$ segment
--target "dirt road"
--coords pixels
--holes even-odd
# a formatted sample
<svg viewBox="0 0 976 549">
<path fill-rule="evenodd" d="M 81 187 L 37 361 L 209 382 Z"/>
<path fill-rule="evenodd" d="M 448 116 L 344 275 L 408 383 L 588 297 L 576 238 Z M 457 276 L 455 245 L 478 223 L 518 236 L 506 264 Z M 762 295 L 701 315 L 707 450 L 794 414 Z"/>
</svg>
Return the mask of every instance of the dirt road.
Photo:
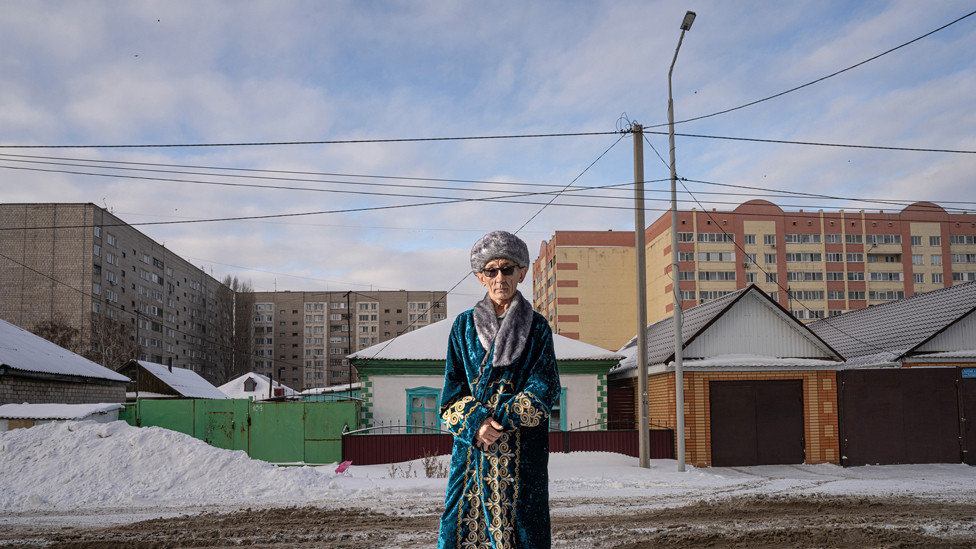
<svg viewBox="0 0 976 549">
<path fill-rule="evenodd" d="M 592 509 L 601 502 L 564 500 L 553 503 L 553 546 L 559 548 L 592 547 L 626 549 L 663 548 L 708 548 L 802 547 L 860 549 L 901 547 L 924 548 L 976 548 L 976 505 L 934 502 L 930 500 L 835 497 L 774 498 L 761 497 L 703 502 L 680 508 L 648 510 L 644 501 L 641 510 L 631 511 L 616 502 L 603 507 L 605 514 L 574 514 L 577 505 Z M 242 547 L 285 549 L 333 548 L 344 549 L 390 548 L 427 548 L 436 545 L 437 516 L 434 509 L 413 509 L 402 515 L 385 515 L 357 508 L 330 509 L 311 507 L 238 510 L 234 512 L 198 514 L 102 528 L 47 526 L 22 526 L 0 531 L 0 547 L 34 547 L 84 549 L 147 549 L 183 547 L 231 548 Z"/>
</svg>

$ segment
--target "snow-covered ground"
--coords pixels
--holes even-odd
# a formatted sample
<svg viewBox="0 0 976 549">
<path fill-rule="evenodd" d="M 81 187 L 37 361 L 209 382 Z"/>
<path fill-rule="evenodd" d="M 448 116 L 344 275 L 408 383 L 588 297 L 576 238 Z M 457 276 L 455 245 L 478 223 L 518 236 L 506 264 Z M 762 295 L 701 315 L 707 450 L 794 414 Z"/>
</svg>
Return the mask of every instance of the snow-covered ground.
<svg viewBox="0 0 976 549">
<path fill-rule="evenodd" d="M 218 449 L 186 435 L 157 427 L 137 428 L 122 422 L 67 421 L 0 433 L 0 526 L 49 519 L 62 524 L 109 524 L 223 508 L 305 505 L 368 508 L 382 513 L 436 512 L 444 494 L 446 479 L 426 478 L 422 460 L 392 465 L 351 466 L 344 474 L 335 473 L 336 465 L 281 467 L 251 459 L 243 452 Z M 721 468 L 689 468 L 680 473 L 674 460 L 653 460 L 650 469 L 639 468 L 636 458 L 610 453 L 551 454 L 550 463 L 550 489 L 554 515 L 571 509 L 576 514 L 614 513 L 621 507 L 666 507 L 747 495 L 830 495 L 911 496 L 957 502 L 976 502 L 976 467 L 959 464 L 942 464 L 843 468 L 835 465 L 806 465 Z"/>
</svg>

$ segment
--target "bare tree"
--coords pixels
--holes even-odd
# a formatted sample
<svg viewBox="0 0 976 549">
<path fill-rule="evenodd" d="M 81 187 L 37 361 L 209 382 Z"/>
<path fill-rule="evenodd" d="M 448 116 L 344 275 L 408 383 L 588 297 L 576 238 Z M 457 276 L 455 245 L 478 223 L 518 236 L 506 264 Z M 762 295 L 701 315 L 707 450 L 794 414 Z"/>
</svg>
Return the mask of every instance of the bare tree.
<svg viewBox="0 0 976 549">
<path fill-rule="evenodd" d="M 80 339 L 80 333 L 79 329 L 71 325 L 58 314 L 52 319 L 37 322 L 29 331 L 70 351 L 81 354 L 82 350 L 82 343 Z"/>
<path fill-rule="evenodd" d="M 220 385 L 250 371 L 253 352 L 252 330 L 253 324 L 253 311 L 255 299 L 253 289 L 250 283 L 228 275 L 223 280 L 217 296 L 217 317 L 219 325 L 215 335 L 221 340 L 217 354 Z"/>
<path fill-rule="evenodd" d="M 131 324 L 101 314 L 93 313 L 91 319 L 91 346 L 82 354 L 89 359 L 113 370 L 117 370 L 129 360 L 139 358 L 140 349 Z"/>
</svg>

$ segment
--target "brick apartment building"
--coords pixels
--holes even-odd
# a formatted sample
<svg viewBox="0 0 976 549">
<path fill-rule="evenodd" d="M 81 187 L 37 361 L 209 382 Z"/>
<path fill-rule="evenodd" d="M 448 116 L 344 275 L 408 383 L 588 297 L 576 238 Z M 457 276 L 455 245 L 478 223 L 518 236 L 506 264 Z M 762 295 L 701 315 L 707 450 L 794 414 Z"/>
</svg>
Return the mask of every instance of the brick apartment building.
<svg viewBox="0 0 976 549">
<path fill-rule="evenodd" d="M 976 280 L 976 213 L 950 213 L 934 203 L 917 202 L 896 213 L 802 211 L 787 212 L 769 201 L 751 200 L 730 211 L 682 211 L 678 213 L 679 285 L 684 310 L 755 283 L 800 320 L 809 321 L 941 288 Z M 609 349 L 618 349 L 636 333 L 634 232 L 557 231 L 549 242 L 543 242 L 533 266 L 534 308 L 548 318 L 555 332 Z M 671 263 L 672 226 L 670 214 L 663 215 L 645 230 L 648 324 L 670 316 L 673 306 Z"/>
<path fill-rule="evenodd" d="M 352 353 L 446 318 L 446 291 L 402 291 L 341 292 L 316 292 L 288 291 L 255 293 L 254 342 L 253 371 L 278 378 L 287 386 L 299 390 L 355 382 L 357 377 L 346 356 Z"/>
<path fill-rule="evenodd" d="M 77 350 L 114 370 L 133 358 L 190 369 L 212 381 L 218 380 L 227 328 L 218 309 L 218 294 L 227 287 L 103 208 L 90 203 L 35 203 L 31 204 L 0 204 L 0 318 L 28 330 L 41 323 L 54 321 L 76 331 Z M 125 356 L 114 356 L 108 349 L 108 337 L 127 340 Z M 128 353 L 138 344 L 137 358 Z"/>
</svg>

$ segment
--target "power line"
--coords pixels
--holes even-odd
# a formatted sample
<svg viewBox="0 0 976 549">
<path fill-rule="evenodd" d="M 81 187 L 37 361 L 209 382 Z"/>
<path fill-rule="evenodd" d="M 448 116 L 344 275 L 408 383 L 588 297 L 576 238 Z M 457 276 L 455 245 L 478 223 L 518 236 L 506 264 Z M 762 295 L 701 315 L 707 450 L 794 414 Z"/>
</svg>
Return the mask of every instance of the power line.
<svg viewBox="0 0 976 549">
<path fill-rule="evenodd" d="M 165 144 L 118 144 L 96 145 L 72 145 L 68 144 L 54 145 L 0 145 L 0 149 L 110 149 L 133 148 L 182 148 L 205 147 L 245 147 L 268 146 L 321 145 L 427 142 L 488 140 L 566 137 L 609 135 L 619 132 L 572 132 L 558 133 L 469 136 L 414 138 L 390 138 L 347 140 L 291 141 L 283 141 L 203 143 Z"/>
<path fill-rule="evenodd" d="M 677 124 L 690 122 L 721 115 L 755 105 L 799 90 L 813 85 L 856 68 L 923 39 L 947 28 L 975 14 L 975 10 L 925 34 L 855 64 L 822 77 L 779 93 L 738 106 L 709 114 L 674 122 Z M 658 127 L 667 126 L 666 122 L 648 127 Z"/>
<path fill-rule="evenodd" d="M 693 134 L 675 133 L 676 136 L 696 138 L 735 141 L 767 143 L 842 148 L 914 152 L 946 153 L 953 154 L 976 154 L 976 150 L 968 150 L 933 148 L 867 145 L 786 140 L 769 139 Z M 669 135 L 669 132 L 654 131 L 644 132 L 659 135 Z"/>
</svg>

